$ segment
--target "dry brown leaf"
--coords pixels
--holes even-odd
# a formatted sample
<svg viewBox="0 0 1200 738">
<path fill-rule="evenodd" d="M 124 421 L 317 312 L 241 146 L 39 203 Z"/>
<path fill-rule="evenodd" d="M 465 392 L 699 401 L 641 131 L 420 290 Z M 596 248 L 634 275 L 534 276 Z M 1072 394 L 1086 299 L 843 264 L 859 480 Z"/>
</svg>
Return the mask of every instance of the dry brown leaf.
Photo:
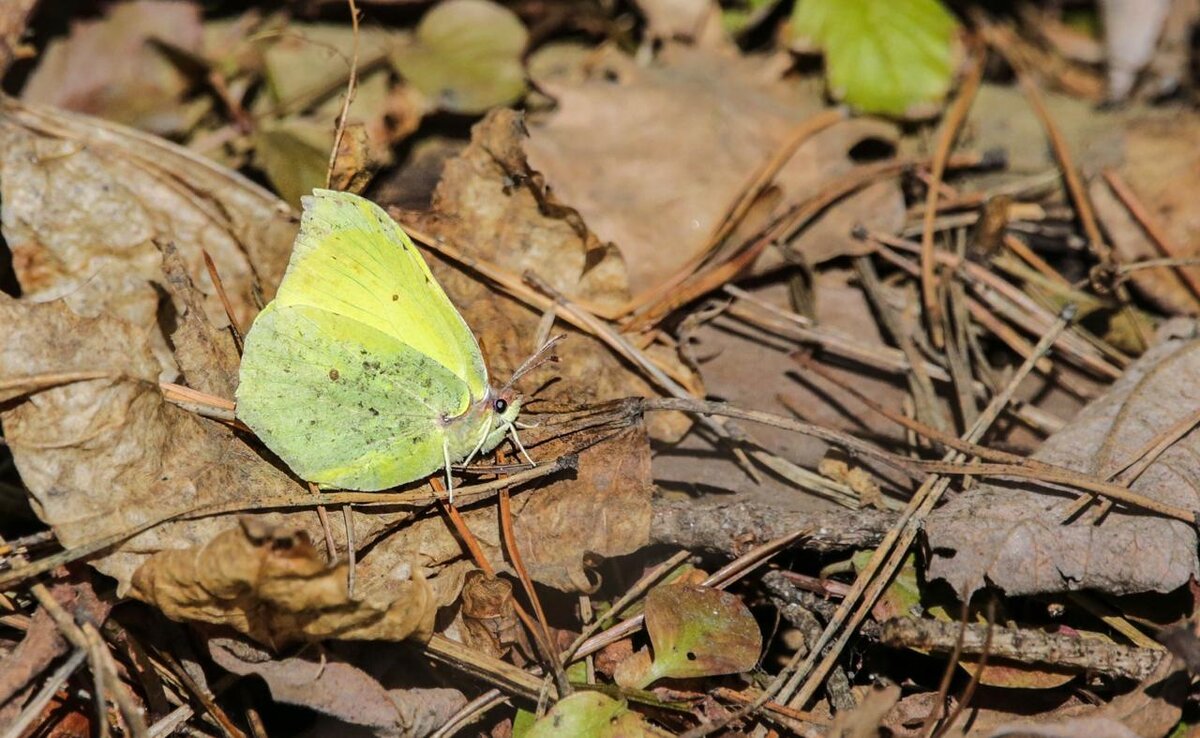
<svg viewBox="0 0 1200 738">
<path fill-rule="evenodd" d="M 539 173 L 531 169 L 525 157 L 526 135 L 520 115 L 510 110 L 495 110 L 473 129 L 472 144 L 459 156 L 446 162 L 430 214 L 407 213 L 402 220 L 419 223 L 422 230 L 441 238 L 475 258 L 486 260 L 518 276 L 530 269 L 567 296 L 601 307 L 615 307 L 629 299 L 625 264 L 615 247 L 600 242 L 573 208 L 547 189 Z M 541 314 L 488 288 L 476 276 L 431 259 L 435 273 L 480 340 L 491 375 L 502 381 L 538 347 L 531 345 Z M 521 385 L 533 389 L 557 376 L 561 379 L 536 395 L 542 400 L 573 405 L 634 395 L 653 395 L 652 388 L 622 365 L 599 341 L 573 331 L 556 349 L 561 361 L 530 374 Z M 677 437 L 688 424 L 661 414 L 651 422 L 655 437 Z"/>
<path fill-rule="evenodd" d="M 803 420 L 886 441 L 903 442 L 902 428 L 868 410 L 851 395 L 820 377 L 809 377 L 789 353 L 808 347 L 759 329 L 730 315 L 722 315 L 686 334 L 689 353 L 693 356 L 710 395 L 740 407 L 786 415 L 801 414 Z M 754 499 L 799 510 L 826 508 L 829 504 L 768 474 L 759 485 L 738 466 L 729 453 L 695 431 L 676 446 L 657 452 L 654 463 L 656 481 L 672 490 L 742 492 Z M 848 272 L 825 270 L 819 273 L 814 291 L 816 317 L 822 327 L 852 338 L 862 345 L 886 346 L 861 290 L 848 284 Z M 893 409 L 901 409 L 905 391 L 901 375 L 890 376 L 825 358 L 816 348 L 817 358 L 831 373 L 877 402 Z M 766 448 L 801 466 L 815 469 L 829 447 L 823 442 L 768 426 L 746 424 L 746 428 Z M 785 310 L 790 308 L 785 287 L 774 285 L 752 290 L 756 298 Z M 891 470 L 872 468 L 894 484 L 903 480 Z M 747 305 L 748 314 L 771 316 Z"/>
<path fill-rule="evenodd" d="M 0 5 L 0 75 L 6 73 L 10 65 L 15 61 L 36 53 L 33 47 L 22 42 L 27 30 L 27 22 L 37 4 L 37 0 L 16 0 Z"/>
<path fill-rule="evenodd" d="M 329 639 L 389 640 L 424 639 L 431 634 L 437 606 L 428 583 L 409 567 L 400 567 L 387 578 L 375 578 L 348 594 L 348 565 L 344 562 L 331 566 L 316 550 L 305 532 L 275 527 L 256 518 L 243 518 L 239 524 L 222 532 L 201 547 L 182 550 L 166 550 L 153 555 L 134 573 L 130 594 L 158 607 L 170 618 L 228 626 L 274 648 L 297 641 L 318 641 Z"/>
<path fill-rule="evenodd" d="M 722 25 L 722 10 L 714 0 L 638 0 L 636 4 L 646 20 L 645 35 L 654 40 L 691 42 L 701 46 L 718 48 L 733 46 Z"/>
<path fill-rule="evenodd" d="M 1200 571 L 1196 558 L 1196 531 L 1181 521 L 1115 509 L 1097 523 L 1094 508 L 1068 524 L 1063 524 L 1067 506 L 1076 496 L 1031 488 L 1029 484 L 988 481 L 954 498 L 931 515 L 925 528 L 932 551 L 928 576 L 945 579 L 964 595 L 991 584 L 1011 594 L 1087 589 L 1116 593 L 1165 592 L 1181 586 Z M 1106 394 L 1090 403 L 1071 424 L 1048 439 L 1033 457 L 1105 479 L 1135 460 L 1134 455 L 1148 443 L 1196 411 L 1195 377 L 1200 371 L 1200 341 L 1191 338 L 1166 340 L 1134 363 Z M 1129 486 L 1139 494 L 1189 510 L 1200 507 L 1195 481 L 1199 476 L 1200 441 L 1194 433 L 1173 444 Z"/>
<path fill-rule="evenodd" d="M 578 83 L 546 84 L 559 106 L 544 122 L 531 126 L 530 161 L 563 200 L 577 208 L 600 239 L 614 242 L 629 263 L 631 289 L 639 294 L 675 272 L 704 246 L 727 210 L 757 170 L 772 157 L 800 122 L 824 107 L 819 88 L 804 90 L 778 82 L 779 73 L 762 61 L 681 47 L 668 47 L 654 65 L 643 67 L 613 52 L 594 63 L 590 77 Z M 776 177 L 783 203 L 793 203 L 818 193 L 824 183 L 856 166 L 848 153 L 854 145 L 870 137 L 893 141 L 895 129 L 879 121 L 857 120 L 833 126 L 808 140 Z M 901 204 L 898 185 L 891 183 L 890 205 Z M 849 223 L 871 214 L 871 210 L 856 210 Z M 746 227 L 751 230 L 764 225 L 761 220 Z"/>
<path fill-rule="evenodd" d="M 477 570 L 469 573 L 466 578 L 462 594 L 461 614 L 463 619 L 463 639 L 466 644 L 495 658 L 502 658 L 509 652 L 513 645 L 524 640 L 524 630 L 517 618 L 512 593 L 512 584 L 507 580 Z"/>
<path fill-rule="evenodd" d="M 109 377 L 50 388 L 8 405 L 0 417 L 18 470 L 39 516 L 52 526 L 60 542 L 68 549 L 203 505 L 296 492 L 296 483 L 261 459 L 226 427 L 197 417 L 164 402 L 157 387 L 160 367 L 148 347 L 148 330 L 107 316 L 84 319 L 60 301 L 38 304 L 4 298 L 0 300 L 0 334 L 5 351 L 0 354 L 0 378 L 86 370 L 107 372 Z M 121 593 L 146 554 L 163 548 L 200 545 L 228 523 L 200 520 L 166 525 L 139 535 L 93 564 L 118 580 Z M 220 373 L 212 373 L 206 381 L 219 382 Z"/>
<path fill-rule="evenodd" d="M 1011 723 L 994 729 L 986 734 L 991 738 L 1030 736 L 1036 738 L 1092 738 L 1099 736 L 1118 738 L 1159 738 L 1170 733 L 1171 729 L 1179 723 L 1183 704 L 1189 690 L 1189 678 L 1178 659 L 1163 658 L 1153 675 L 1144 680 L 1135 690 L 1118 696 L 1106 705 L 1074 705 L 1046 711 L 1036 722 Z"/>
<path fill-rule="evenodd" d="M 588 577 L 589 562 L 631 553 L 647 545 L 649 538 L 653 486 L 650 448 L 644 427 L 639 423 L 610 436 L 586 440 L 573 435 L 541 446 L 535 451 L 551 459 L 584 443 L 590 444 L 580 453 L 578 470 L 574 479 L 562 479 L 546 486 L 535 495 L 525 495 L 514 501 L 516 541 L 531 578 L 565 591 L 592 591 L 596 585 Z"/>
<path fill-rule="evenodd" d="M 318 723 L 310 727 L 312 735 L 348 735 L 347 725 L 363 726 L 382 738 L 406 738 L 429 735 L 465 704 L 466 698 L 456 689 L 419 687 L 420 679 L 394 679 L 396 671 L 403 670 L 409 678 L 416 667 L 404 655 L 377 644 L 370 644 L 368 654 L 343 644 L 324 649 L 319 653 L 308 652 L 281 659 L 252 644 L 226 637 L 213 637 L 208 642 L 210 654 L 219 666 L 237 675 L 256 675 L 265 681 L 275 701 L 307 707 L 338 722 L 331 724 Z"/>
<path fill-rule="evenodd" d="M 180 147 L 115 124 L 5 99 L 0 102 L 0 197 L 3 201 L 3 235 L 13 254 L 14 268 L 24 295 L 42 300 L 62 297 L 81 315 L 109 314 L 149 330 L 157 325 L 160 298 L 155 286 L 162 284 L 158 243 L 175 243 L 186 261 L 188 273 L 202 291 L 207 317 L 218 326 L 228 322 L 203 262 L 202 248 L 213 258 L 239 323 L 245 328 L 256 311 L 254 289 L 257 281 L 269 298 L 286 265 L 296 226 L 292 212 L 271 194 L 242 177 Z M 167 344 L 155 329 L 152 340 L 168 379 L 175 371 Z"/>
<path fill-rule="evenodd" d="M 870 691 L 855 709 L 837 715 L 829 732 L 830 738 L 874 738 L 880 734 L 884 718 L 896 704 L 900 696 L 900 687 L 894 685 Z"/>
<path fill-rule="evenodd" d="M 22 99 L 98 116 L 164 135 L 181 133 L 192 125 L 202 107 L 184 104 L 182 99 L 192 82 L 154 42 L 160 42 L 197 55 L 202 41 L 201 8 L 192 2 L 156 2 L 152 0 L 135 0 L 114 5 L 104 19 L 73 22 L 69 36 L 51 41 L 22 91 Z"/>
<path fill-rule="evenodd" d="M 1181 251 L 1175 256 L 1194 257 L 1200 238 L 1200 206 L 1191 195 L 1200 185 L 1200 153 L 1193 144 L 1200 136 L 1200 123 L 1190 116 L 1139 113 L 1122 128 L 1123 162 L 1117 172 L 1170 241 Z M 1098 180 L 1090 187 L 1097 213 L 1110 237 L 1118 262 L 1125 264 L 1165 256 L 1112 193 L 1105 182 Z M 1180 281 L 1177 268 L 1136 270 L 1130 274 L 1131 280 L 1145 297 L 1168 312 L 1193 315 L 1200 311 L 1197 299 Z M 1193 280 L 1200 280 L 1200 267 L 1186 267 Z"/>
</svg>

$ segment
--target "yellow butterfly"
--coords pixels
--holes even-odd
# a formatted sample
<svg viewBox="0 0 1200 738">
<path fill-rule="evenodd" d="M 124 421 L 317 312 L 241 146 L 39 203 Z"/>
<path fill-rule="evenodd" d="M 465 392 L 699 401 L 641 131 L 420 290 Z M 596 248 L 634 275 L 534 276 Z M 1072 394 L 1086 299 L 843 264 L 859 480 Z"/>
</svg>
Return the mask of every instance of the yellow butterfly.
<svg viewBox="0 0 1200 738">
<path fill-rule="evenodd" d="M 486 366 L 474 335 L 439 285 L 409 237 L 379 206 L 351 193 L 317 190 L 303 201 L 302 221 L 287 270 L 274 299 L 257 317 L 245 339 L 237 398 L 237 416 L 300 477 L 324 487 L 371 491 L 395 487 L 445 468 L 450 491 L 450 466 L 491 450 L 513 429 L 522 404 L 509 385 L 499 389 L 489 386 Z"/>
</svg>

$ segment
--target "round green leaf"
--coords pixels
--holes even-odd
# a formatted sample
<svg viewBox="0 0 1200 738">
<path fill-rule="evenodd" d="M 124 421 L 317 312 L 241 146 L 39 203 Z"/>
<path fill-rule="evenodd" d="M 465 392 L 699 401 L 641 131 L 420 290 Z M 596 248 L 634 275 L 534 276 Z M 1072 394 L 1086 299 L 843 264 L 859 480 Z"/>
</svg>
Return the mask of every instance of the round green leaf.
<svg viewBox="0 0 1200 738">
<path fill-rule="evenodd" d="M 487 0 L 449 0 L 436 6 L 425 15 L 411 40 L 397 48 L 391 55 L 392 62 L 406 80 L 441 109 L 459 113 L 481 113 L 492 107 L 509 104 L 519 98 L 525 91 L 525 77 L 521 59 L 528 35 L 519 18 L 510 10 Z"/>
</svg>

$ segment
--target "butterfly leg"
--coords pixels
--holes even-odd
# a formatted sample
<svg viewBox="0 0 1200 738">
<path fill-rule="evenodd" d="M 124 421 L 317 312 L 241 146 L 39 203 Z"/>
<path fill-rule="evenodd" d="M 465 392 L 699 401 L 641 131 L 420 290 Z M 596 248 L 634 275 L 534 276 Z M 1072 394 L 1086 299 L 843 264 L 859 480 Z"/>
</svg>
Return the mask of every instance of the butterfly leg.
<svg viewBox="0 0 1200 738">
<path fill-rule="evenodd" d="M 448 496 L 449 504 L 453 506 L 453 483 L 451 471 L 451 463 L 447 439 L 443 439 L 443 451 L 446 487 Z"/>
<path fill-rule="evenodd" d="M 476 445 L 460 464 L 460 469 L 468 466 L 475 457 L 481 450 L 487 439 L 489 427 L 485 424 L 479 440 Z"/>
<path fill-rule="evenodd" d="M 511 436 L 520 453 L 531 465 L 536 466 L 536 462 L 531 457 L 523 445 L 517 433 L 517 429 L 515 423 L 508 423 L 508 432 Z"/>
</svg>

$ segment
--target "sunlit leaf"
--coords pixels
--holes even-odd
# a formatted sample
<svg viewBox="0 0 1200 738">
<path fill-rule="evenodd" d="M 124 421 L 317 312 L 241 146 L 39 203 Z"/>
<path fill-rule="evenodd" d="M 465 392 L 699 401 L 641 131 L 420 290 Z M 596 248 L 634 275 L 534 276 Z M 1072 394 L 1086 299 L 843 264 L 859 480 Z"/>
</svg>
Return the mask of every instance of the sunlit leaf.
<svg viewBox="0 0 1200 738">
<path fill-rule="evenodd" d="M 827 79 L 832 95 L 865 112 L 899 116 L 914 115 L 940 101 L 949 89 L 954 69 L 954 40 L 958 23 L 938 0 L 802 0 L 796 4 L 791 23 L 793 35 L 803 45 L 807 43 L 824 51 Z"/>
</svg>

